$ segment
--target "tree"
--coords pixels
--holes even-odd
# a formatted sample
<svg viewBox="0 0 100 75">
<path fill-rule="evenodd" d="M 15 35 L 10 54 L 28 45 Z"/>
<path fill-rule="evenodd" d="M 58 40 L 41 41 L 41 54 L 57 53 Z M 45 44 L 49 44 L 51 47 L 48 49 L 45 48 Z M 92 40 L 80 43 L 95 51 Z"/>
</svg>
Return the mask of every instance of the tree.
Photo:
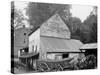
<svg viewBox="0 0 100 75">
<path fill-rule="evenodd" d="M 89 16 L 84 22 L 84 26 L 88 27 L 88 35 L 90 36 L 86 36 L 86 34 L 83 35 L 88 39 L 86 42 L 86 43 L 90 43 L 97 42 L 97 15 L 91 14 L 93 15 L 89 15 Z"/>
<path fill-rule="evenodd" d="M 29 17 L 30 26 L 31 25 L 35 26 L 33 27 L 38 27 L 39 26 L 49 18 L 56 13 L 58 13 L 62 16 L 65 16 L 65 14 L 61 14 L 65 12 L 64 10 L 67 9 L 65 10 L 69 10 L 69 5 L 53 4 L 41 3 L 29 3 L 27 10 L 27 14 Z"/>
<path fill-rule="evenodd" d="M 24 25 L 23 20 L 25 20 L 25 19 L 21 11 L 22 10 L 15 9 L 14 14 L 14 28 L 17 28 L 19 26 Z"/>
<path fill-rule="evenodd" d="M 70 17 L 72 16 L 68 17 L 68 19 L 66 20 L 64 20 L 66 24 L 69 28 L 71 33 L 71 37 L 72 39 L 76 39 L 81 40 L 82 30 L 81 32 L 82 27 L 82 23 L 80 19 L 76 17 Z"/>
<path fill-rule="evenodd" d="M 12 2 L 11 5 L 11 29 L 15 29 L 19 26 L 23 25 L 23 23 L 24 25 L 23 20 L 27 20 L 26 19 L 23 14 L 21 10 L 20 9 L 16 9 L 14 5 L 14 2 Z"/>
</svg>

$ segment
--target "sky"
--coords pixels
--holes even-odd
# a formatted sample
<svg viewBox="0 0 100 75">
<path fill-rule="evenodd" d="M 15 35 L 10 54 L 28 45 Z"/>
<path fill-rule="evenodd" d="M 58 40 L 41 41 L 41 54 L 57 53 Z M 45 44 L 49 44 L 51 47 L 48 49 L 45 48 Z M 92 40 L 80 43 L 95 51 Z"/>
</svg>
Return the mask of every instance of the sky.
<svg viewBox="0 0 100 75">
<path fill-rule="evenodd" d="M 93 9 L 93 7 L 92 6 L 84 5 L 72 5 L 72 8 L 70 10 L 72 14 L 72 17 L 76 17 L 80 18 L 82 22 L 88 17 L 90 13 Z M 27 7 L 28 3 L 29 2 L 23 2 L 25 1 L 22 2 L 19 1 L 15 2 L 15 8 L 22 10 L 22 12 L 24 15 L 24 16 L 28 18 L 28 16 L 26 16 L 25 12 L 26 14 L 25 8 Z"/>
<path fill-rule="evenodd" d="M 88 17 L 90 13 L 93 9 L 93 7 L 92 6 L 82 5 L 72 5 L 72 9 L 70 10 L 72 14 L 73 17 L 77 17 L 81 19 L 82 22 Z"/>
<path fill-rule="evenodd" d="M 15 1 L 15 8 L 21 10 L 24 16 L 24 17 L 28 19 L 28 16 L 26 14 L 26 10 L 25 9 L 27 8 L 28 4 L 28 2 L 22 1 Z M 27 28 L 28 27 L 30 26 L 28 22 L 29 21 L 24 20 L 23 22 Z"/>
<path fill-rule="evenodd" d="M 15 7 L 16 9 L 20 9 L 24 15 L 26 17 L 27 17 L 25 13 L 26 13 L 25 7 L 26 8 L 28 4 L 28 2 L 22 1 L 15 1 Z"/>
</svg>

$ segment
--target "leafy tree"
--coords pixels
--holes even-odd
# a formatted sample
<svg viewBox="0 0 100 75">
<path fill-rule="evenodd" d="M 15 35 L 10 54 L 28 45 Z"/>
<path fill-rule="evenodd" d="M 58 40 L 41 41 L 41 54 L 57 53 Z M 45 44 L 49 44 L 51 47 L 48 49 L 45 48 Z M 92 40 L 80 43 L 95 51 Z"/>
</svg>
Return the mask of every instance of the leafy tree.
<svg viewBox="0 0 100 75">
<path fill-rule="evenodd" d="M 71 32 L 71 37 L 72 39 L 76 39 L 81 40 L 82 30 L 81 32 L 82 27 L 82 23 L 80 19 L 76 17 L 68 17 L 68 20 L 64 20 L 66 24 L 69 28 Z"/>
<path fill-rule="evenodd" d="M 89 39 L 84 42 L 88 43 L 97 42 L 97 16 L 93 14 L 92 15 L 88 15 L 90 16 L 84 21 L 84 26 L 86 26 L 88 31 L 87 32 L 89 36 L 88 36 L 85 34 L 84 33 L 85 38 Z"/>
<path fill-rule="evenodd" d="M 35 26 L 33 27 L 38 27 L 39 26 L 44 22 L 50 17 L 56 13 L 59 13 L 63 18 L 65 16 L 64 12 L 67 13 L 63 10 L 69 10 L 69 5 L 53 4 L 41 3 L 29 3 L 27 10 L 27 14 L 29 17 L 30 26 L 31 25 Z"/>
</svg>

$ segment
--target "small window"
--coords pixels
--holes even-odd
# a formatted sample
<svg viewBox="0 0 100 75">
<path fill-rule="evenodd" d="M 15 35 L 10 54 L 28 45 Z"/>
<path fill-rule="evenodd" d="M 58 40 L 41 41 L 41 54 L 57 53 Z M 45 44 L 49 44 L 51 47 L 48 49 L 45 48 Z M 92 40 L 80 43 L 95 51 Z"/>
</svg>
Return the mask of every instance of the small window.
<svg viewBox="0 0 100 75">
<path fill-rule="evenodd" d="M 26 42 L 24 38 L 24 44 Z"/>
<path fill-rule="evenodd" d="M 34 46 L 32 46 L 32 50 L 34 51 Z"/>
<path fill-rule="evenodd" d="M 26 33 L 23 34 L 26 35 Z"/>
<path fill-rule="evenodd" d="M 22 52 L 25 52 L 25 50 L 22 50 Z"/>
<path fill-rule="evenodd" d="M 37 46 L 36 44 L 36 48 L 35 52 L 37 52 Z"/>
</svg>

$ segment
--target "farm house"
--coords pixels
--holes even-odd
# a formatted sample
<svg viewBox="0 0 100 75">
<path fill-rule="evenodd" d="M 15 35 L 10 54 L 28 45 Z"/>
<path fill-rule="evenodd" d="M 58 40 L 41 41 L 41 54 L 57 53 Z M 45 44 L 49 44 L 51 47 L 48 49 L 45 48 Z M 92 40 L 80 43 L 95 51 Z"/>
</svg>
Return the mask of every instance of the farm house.
<svg viewBox="0 0 100 75">
<path fill-rule="evenodd" d="M 27 48 L 28 48 L 28 44 L 29 44 L 28 40 L 28 36 L 30 29 L 25 27 L 25 25 L 21 26 L 23 27 L 17 28 L 15 29 L 14 34 L 14 57 L 18 57 L 19 55 L 18 51 L 19 53 L 20 49 L 22 52 L 23 47 L 24 49 Z"/>
</svg>

